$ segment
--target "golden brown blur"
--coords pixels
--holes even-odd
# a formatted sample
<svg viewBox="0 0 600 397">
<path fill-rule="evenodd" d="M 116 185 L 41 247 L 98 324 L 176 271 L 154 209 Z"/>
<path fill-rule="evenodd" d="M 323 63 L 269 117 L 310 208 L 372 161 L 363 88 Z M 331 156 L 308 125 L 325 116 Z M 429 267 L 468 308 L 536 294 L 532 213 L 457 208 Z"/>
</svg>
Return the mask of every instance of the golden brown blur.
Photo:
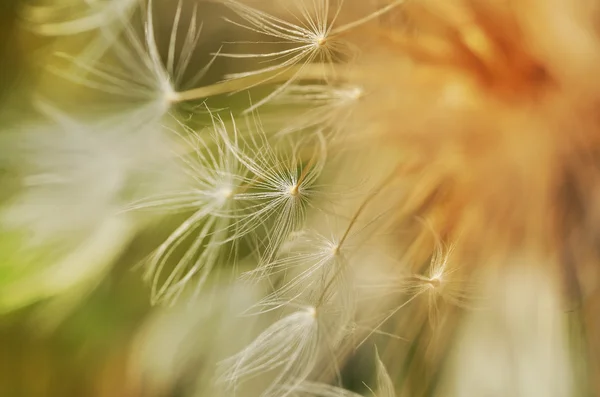
<svg viewBox="0 0 600 397">
<path fill-rule="evenodd" d="M 600 394 L 600 163 L 600 2 L 591 0 L 0 0 L 0 397 L 592 397 Z"/>
</svg>

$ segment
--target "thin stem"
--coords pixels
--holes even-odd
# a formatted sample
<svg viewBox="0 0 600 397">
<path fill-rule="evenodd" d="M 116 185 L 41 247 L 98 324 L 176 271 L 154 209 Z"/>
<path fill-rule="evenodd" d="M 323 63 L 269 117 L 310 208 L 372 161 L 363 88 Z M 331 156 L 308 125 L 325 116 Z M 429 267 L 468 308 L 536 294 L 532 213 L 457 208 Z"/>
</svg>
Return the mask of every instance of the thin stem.
<svg viewBox="0 0 600 397">
<path fill-rule="evenodd" d="M 394 179 L 398 176 L 398 172 L 401 167 L 399 164 L 382 182 L 381 184 L 377 186 L 370 196 L 365 199 L 361 204 L 351 219 L 348 227 L 345 231 L 338 245 L 338 249 L 340 248 L 347 238 L 352 228 L 358 219 L 361 214 L 375 197 L 379 195 L 384 188 Z"/>
<path fill-rule="evenodd" d="M 391 11 L 395 8 L 404 3 L 407 0 L 396 0 L 391 3 L 368 15 L 363 18 L 357 20 L 341 26 L 338 28 L 332 30 L 331 35 L 336 36 L 340 34 L 362 25 L 369 22 L 374 19 Z"/>
<path fill-rule="evenodd" d="M 389 183 L 393 181 L 398 175 L 402 165 L 400 164 L 393 169 L 393 170 L 375 189 L 361 204 L 353 216 L 350 222 L 338 244 L 335 250 L 338 252 L 343 244 L 347 239 L 351 230 L 354 226 L 359 217 L 371 202 L 374 199 L 387 187 Z M 333 284 L 333 283 L 343 269 L 342 265 L 336 272 L 326 285 L 318 300 L 317 306 L 321 305 L 329 289 Z"/>
<path fill-rule="evenodd" d="M 365 343 L 377 330 L 380 327 L 386 322 L 394 315 L 400 310 L 406 306 L 414 300 L 425 291 L 420 291 L 414 295 L 404 303 L 397 307 L 393 310 L 374 328 L 371 331 L 355 348 L 356 350 Z"/>
<path fill-rule="evenodd" d="M 291 193 L 295 196 L 299 194 L 299 187 L 307 176 L 309 170 L 316 164 L 316 159 L 313 155 L 309 161 L 307 165 L 303 169 L 300 176 L 295 184 L 291 189 Z M 244 193 L 250 188 L 254 186 L 254 185 L 262 180 L 262 178 L 255 176 L 253 179 L 244 184 L 239 186 L 235 193 L 238 194 Z"/>
<path fill-rule="evenodd" d="M 181 92 L 175 92 L 170 95 L 169 100 L 173 103 L 178 103 L 202 99 L 217 95 L 226 94 L 244 90 L 262 83 L 278 83 L 287 81 L 292 78 L 299 81 L 322 80 L 325 78 L 330 78 L 331 71 L 324 64 L 314 64 L 293 66 L 283 72 L 279 71 L 270 71 L 225 81 L 203 87 L 196 88 Z"/>
</svg>

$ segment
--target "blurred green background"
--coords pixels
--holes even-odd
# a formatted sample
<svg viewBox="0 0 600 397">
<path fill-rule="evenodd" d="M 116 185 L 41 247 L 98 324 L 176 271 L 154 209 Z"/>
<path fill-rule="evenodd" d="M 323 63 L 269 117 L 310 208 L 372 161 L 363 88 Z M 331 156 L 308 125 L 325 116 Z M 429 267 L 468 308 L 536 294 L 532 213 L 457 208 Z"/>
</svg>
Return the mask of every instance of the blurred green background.
<svg viewBox="0 0 600 397">
<path fill-rule="evenodd" d="M 184 386 L 175 384 L 167 390 L 158 391 L 145 388 L 146 382 L 132 373 L 130 362 L 132 344 L 144 321 L 148 320 L 153 310 L 149 304 L 149 292 L 141 277 L 141 270 L 135 270 L 132 265 L 142 258 L 135 252 L 142 252 L 147 244 L 143 236 L 134 240 L 95 288 L 91 285 L 85 295 L 62 301 L 38 301 L 16 310 L 0 313 L 0 397 L 95 397 L 178 396 L 183 395 Z M 0 206 L 14 193 L 16 183 L 4 158 L 7 154 L 4 143 L 5 131 L 26 123 L 32 117 L 31 100 L 33 92 L 40 81 L 44 64 L 40 61 L 48 54 L 59 39 L 39 36 L 24 28 L 21 19 L 23 7 L 38 3 L 24 0 L 0 0 Z M 0 269 L 11 260 L 12 241 L 0 241 Z M 4 286 L 0 270 L 0 289 Z"/>
</svg>

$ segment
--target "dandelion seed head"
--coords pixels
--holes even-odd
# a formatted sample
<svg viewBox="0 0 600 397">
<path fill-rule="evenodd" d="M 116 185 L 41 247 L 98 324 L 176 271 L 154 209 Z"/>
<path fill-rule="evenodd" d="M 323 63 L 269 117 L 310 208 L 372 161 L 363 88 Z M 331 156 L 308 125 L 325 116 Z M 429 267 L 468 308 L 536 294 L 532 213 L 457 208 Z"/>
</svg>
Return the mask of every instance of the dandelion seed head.
<svg viewBox="0 0 600 397">
<path fill-rule="evenodd" d="M 271 64 L 262 69 L 230 75 L 231 78 L 266 75 L 262 83 L 267 83 L 275 76 L 297 69 L 286 82 L 270 94 L 251 107 L 248 111 L 254 110 L 275 98 L 300 77 L 303 70 L 312 64 L 325 66 L 328 72 L 323 73 L 321 78 L 326 78 L 333 70 L 333 64 L 337 61 L 343 59 L 342 55 L 347 48 L 332 34 L 333 27 L 339 14 L 342 2 L 337 3 L 334 7 L 327 1 L 293 2 L 294 6 L 287 10 L 289 14 L 284 17 L 275 16 L 233 0 L 227 0 L 228 6 L 240 16 L 244 22 L 230 21 L 235 25 L 275 40 L 280 43 L 290 44 L 290 48 L 275 49 L 262 53 L 248 53 L 244 54 L 220 53 L 221 56 L 233 58 L 252 58 L 261 59 Z"/>
<path fill-rule="evenodd" d="M 326 157 L 324 142 L 318 141 L 316 147 L 311 145 L 302 157 L 298 147 L 285 146 L 283 150 L 272 145 L 264 134 L 258 117 L 256 114 L 253 119 L 256 128 L 249 128 L 251 132 L 251 139 L 224 137 L 227 147 L 246 170 L 248 176 L 243 178 L 248 189 L 243 189 L 235 194 L 235 201 L 249 209 L 238 223 L 240 231 L 247 232 L 261 230 L 267 231 L 266 236 L 259 237 L 258 246 L 267 268 L 290 233 L 298 230 L 303 224 L 307 209 L 319 195 L 316 183 L 325 165 Z M 263 230 L 268 223 L 270 226 L 269 230 Z M 307 154 L 312 155 L 308 159 L 304 158 Z"/>
<path fill-rule="evenodd" d="M 299 188 L 298 184 L 293 184 L 295 185 L 290 186 L 289 190 L 289 194 L 294 197 L 298 197 L 301 194 Z"/>
<path fill-rule="evenodd" d="M 147 123 L 160 119 L 168 114 L 177 105 L 185 101 L 206 98 L 201 94 L 189 98 L 180 94 L 195 89 L 214 61 L 214 57 L 190 76 L 191 63 L 198 48 L 202 27 L 198 20 L 198 5 L 194 5 L 190 13 L 184 13 L 183 0 L 175 1 L 174 14 L 165 17 L 172 21 L 166 54 L 161 43 L 161 31 L 158 24 L 156 0 L 140 1 L 132 0 L 111 1 L 111 3 L 131 3 L 140 12 L 131 12 L 132 15 L 118 15 L 112 23 L 99 26 L 90 47 L 102 48 L 100 55 L 89 56 L 85 54 L 77 56 L 65 53 L 55 53 L 56 58 L 66 62 L 66 68 L 50 64 L 48 69 L 51 73 L 75 84 L 110 96 L 111 100 L 116 100 L 120 103 L 134 104 L 131 117 L 133 123 L 140 123 L 140 119 Z M 186 16 L 189 16 L 186 29 L 182 28 Z M 136 23 L 141 22 L 142 27 L 141 32 Z"/>
<path fill-rule="evenodd" d="M 315 45 L 318 47 L 322 47 L 326 45 L 327 45 L 327 38 L 326 33 L 322 33 L 315 36 Z"/>
<path fill-rule="evenodd" d="M 345 90 L 346 96 L 349 100 L 355 101 L 360 99 L 364 95 L 364 91 L 361 87 L 355 86 L 349 88 Z"/>
<path fill-rule="evenodd" d="M 170 108 L 176 103 L 180 101 L 179 95 L 172 85 L 168 80 L 164 80 L 160 83 L 162 87 L 159 92 L 161 92 L 166 106 Z"/>
<path fill-rule="evenodd" d="M 339 256 L 340 254 L 340 247 L 339 243 L 333 243 L 330 248 L 331 250 L 331 254 L 334 256 Z"/>
<path fill-rule="evenodd" d="M 310 307 L 302 307 L 291 314 L 280 319 L 265 330 L 247 347 L 235 355 L 223 361 L 221 365 L 226 370 L 220 379 L 234 387 L 247 380 L 269 373 L 275 376 L 262 395 L 267 396 L 288 396 L 290 392 L 279 394 L 277 393 L 282 384 L 297 384 L 305 380 L 316 366 L 321 352 L 321 346 L 323 342 L 322 325 L 316 315 L 316 308 Z"/>
<path fill-rule="evenodd" d="M 441 287 L 443 282 L 442 274 L 437 274 L 427 279 L 425 279 L 425 281 L 431 289 L 437 289 Z"/>
<path fill-rule="evenodd" d="M 212 193 L 213 197 L 217 200 L 217 205 L 220 206 L 224 205 L 227 201 L 232 199 L 234 196 L 234 187 L 230 185 L 221 185 L 223 186 L 218 186 Z"/>
</svg>

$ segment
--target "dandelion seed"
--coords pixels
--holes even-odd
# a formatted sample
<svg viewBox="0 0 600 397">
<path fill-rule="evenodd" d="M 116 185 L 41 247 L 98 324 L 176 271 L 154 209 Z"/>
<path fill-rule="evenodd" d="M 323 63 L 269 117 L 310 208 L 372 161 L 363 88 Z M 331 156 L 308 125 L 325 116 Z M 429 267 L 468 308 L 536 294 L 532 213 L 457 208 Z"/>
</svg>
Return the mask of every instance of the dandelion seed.
<svg viewBox="0 0 600 397">
<path fill-rule="evenodd" d="M 212 96 L 243 90 L 263 81 L 263 77 L 250 75 L 246 77 L 198 87 L 199 83 L 213 64 L 220 52 L 218 52 L 192 76 L 188 76 L 189 66 L 198 47 L 203 25 L 198 22 L 198 5 L 194 4 L 188 24 L 187 29 L 180 38 L 180 32 L 184 17 L 182 0 L 177 1 L 168 44 L 167 55 L 163 56 L 157 42 L 155 23 L 155 0 L 148 0 L 147 6 L 140 5 L 143 25 L 143 35 L 139 34 L 124 14 L 119 14 L 113 23 L 99 28 L 100 39 L 96 40 L 79 57 L 64 53 L 56 53 L 57 58 L 67 61 L 71 68 L 65 69 L 53 65 L 47 68 L 52 73 L 81 86 L 129 101 L 128 106 L 134 102 L 138 109 L 131 115 L 130 119 L 158 120 L 177 105 L 191 101 L 202 100 Z M 275 74 L 270 77 L 275 81 L 287 81 L 291 75 L 312 79 L 316 75 L 322 75 L 322 68 L 318 65 L 300 70 L 289 69 L 280 74 Z"/>
<path fill-rule="evenodd" d="M 288 158 L 282 157 L 267 141 L 262 131 L 252 132 L 248 139 L 241 137 L 233 117 L 231 138 L 224 123 L 219 117 L 213 117 L 214 124 L 210 142 L 184 125 L 180 125 L 191 138 L 184 139 L 191 155 L 180 156 L 184 173 L 190 178 L 189 189 L 163 193 L 129 205 L 128 210 L 136 210 L 153 208 L 171 212 L 194 211 L 192 215 L 175 230 L 149 259 L 146 276 L 152 280 L 153 301 L 176 298 L 192 278 L 197 278 L 197 288 L 201 287 L 211 270 L 222 257 L 226 247 L 237 244 L 245 235 L 257 242 L 257 247 L 264 258 L 271 258 L 290 233 L 298 229 L 304 220 L 306 208 L 318 194 L 318 187 L 315 183 L 324 165 L 325 155 L 323 142 L 319 141 L 319 147 L 304 166 L 295 154 Z M 167 263 L 177 249 L 188 239 L 193 242 L 171 272 L 166 274 Z"/>
<path fill-rule="evenodd" d="M 326 129 L 332 128 L 334 132 L 328 137 L 330 140 L 342 134 L 347 121 L 355 110 L 361 98 L 365 95 L 364 90 L 358 86 L 349 84 L 316 84 L 296 85 L 292 84 L 285 89 L 273 100 L 272 105 L 281 106 L 285 119 L 285 126 L 279 130 L 278 134 L 284 136 L 295 132 L 318 127 Z M 294 114 L 291 118 L 284 109 L 294 107 Z"/>
<path fill-rule="evenodd" d="M 443 243 L 438 241 L 430 263 L 427 275 L 414 275 L 415 283 L 407 289 L 416 296 L 423 294 L 427 294 L 429 303 L 429 321 L 432 326 L 436 325 L 440 315 L 439 300 L 441 299 L 453 305 L 461 307 L 465 307 L 471 295 L 468 291 L 466 281 L 455 276 L 458 268 L 450 266 L 450 260 L 456 245 L 451 243 L 448 247 L 444 247 Z"/>
<path fill-rule="evenodd" d="M 258 241 L 264 251 L 262 255 L 267 261 L 272 258 L 291 232 L 297 231 L 304 221 L 306 210 L 319 196 L 319 187 L 316 183 L 325 165 L 326 151 L 322 136 L 316 143 L 316 147 L 305 164 L 297 153 L 297 149 L 291 147 L 292 155 L 279 152 L 267 141 L 258 119 L 254 118 L 255 125 L 249 139 L 245 139 L 237 137 L 237 127 L 233 127 L 234 135 L 233 140 L 223 135 L 228 151 L 245 167 L 247 174 L 243 184 L 247 187 L 246 191 L 235 192 L 234 199 L 243 204 L 246 214 L 238 224 L 239 233 L 244 234 L 251 230 L 256 230 L 258 225 L 265 228 L 266 236 Z"/>
<path fill-rule="evenodd" d="M 301 382 L 308 377 L 318 362 L 322 340 L 320 320 L 315 307 L 307 306 L 287 316 L 273 324 L 248 346 L 240 352 L 223 362 L 222 366 L 226 369 L 221 380 L 232 384 L 234 389 L 239 382 L 270 372 L 276 372 L 275 378 L 261 395 L 285 397 L 290 393 L 277 394 L 281 384 L 295 384 Z"/>
<path fill-rule="evenodd" d="M 56 55 L 68 61 L 78 69 L 79 73 L 52 68 L 52 72 L 70 81 L 95 90 L 120 97 L 126 100 L 139 101 L 145 103 L 143 117 L 149 120 L 155 120 L 169 111 L 179 100 L 176 93 L 195 87 L 206 73 L 214 61 L 214 57 L 191 77 L 187 79 L 186 74 L 198 45 L 203 26 L 197 22 L 197 4 L 193 7 L 187 30 L 181 39 L 178 34 L 182 21 L 183 12 L 182 0 L 178 1 L 171 29 L 167 55 L 163 57 L 157 43 L 155 24 L 154 0 L 149 0 L 143 13 L 143 38 L 139 35 L 128 21 L 121 17 L 121 34 L 112 26 L 100 28 L 101 35 L 110 43 L 109 51 L 112 63 L 107 60 L 89 63 L 62 52 Z"/>
<path fill-rule="evenodd" d="M 261 373 L 283 367 L 264 395 L 286 396 L 295 390 L 295 386 L 301 384 L 314 369 L 318 358 L 323 354 L 331 355 L 334 371 L 341 378 L 335 355 L 336 349 L 348 333 L 349 325 L 354 315 L 354 306 L 345 291 L 351 291 L 350 285 L 344 285 L 345 268 L 341 268 L 319 277 L 321 281 L 308 291 L 306 299 L 311 302 L 317 302 L 310 305 L 302 306 L 300 311 L 286 317 L 271 327 L 246 349 L 234 357 L 233 373 L 228 373 L 228 380 L 235 380 L 239 377 L 240 365 L 243 369 L 242 374 L 254 374 L 257 369 L 248 365 L 242 366 L 243 362 L 262 363 L 258 367 Z M 284 307 L 298 307 L 294 299 L 277 300 L 275 294 L 266 298 L 260 305 L 264 307 L 261 314 Z M 345 232 L 340 242 L 323 244 L 322 255 L 328 258 L 337 258 L 341 255 L 340 251 L 342 243 L 349 237 Z M 310 350 L 306 348 L 307 340 L 311 341 Z M 309 268 L 308 273 L 318 271 Z M 313 355 L 305 356 L 307 350 Z M 262 364 L 266 359 L 269 364 Z M 306 274 L 300 277 L 308 278 Z M 310 335 L 310 340 L 305 335 Z"/>
<path fill-rule="evenodd" d="M 222 379 L 235 386 L 240 382 L 263 374 L 272 373 L 274 378 L 262 396 L 287 396 L 298 385 L 305 381 L 318 364 L 323 365 L 323 359 L 329 359 L 326 365 L 330 365 L 339 379 L 341 379 L 340 371 L 337 363 L 336 350 L 347 334 L 348 322 L 352 315 L 348 313 L 351 309 L 340 296 L 325 286 L 325 288 L 317 288 L 307 298 L 306 303 L 298 303 L 294 301 L 270 302 L 273 310 L 281 308 L 293 309 L 294 313 L 287 315 L 271 326 L 246 348 L 223 363 L 226 369 Z"/>
<path fill-rule="evenodd" d="M 178 156 L 182 166 L 182 172 L 188 177 L 187 188 L 163 193 L 132 203 L 126 210 L 156 209 L 171 212 L 183 212 L 192 211 L 191 215 L 160 245 L 147 261 L 146 277 L 151 280 L 153 303 L 163 300 L 174 301 L 195 278 L 196 291 L 200 289 L 217 263 L 227 254 L 226 242 L 235 240 L 241 236 L 236 230 L 236 203 L 233 199 L 234 193 L 245 179 L 243 167 L 221 139 L 222 134 L 216 131 L 227 128 L 221 119 L 214 118 L 213 130 L 197 133 L 187 126 L 180 124 L 186 135 L 179 134 L 189 151 Z M 186 241 L 192 241 L 170 272 L 165 275 L 168 263 L 177 249 Z"/>
<path fill-rule="evenodd" d="M 272 264 L 275 271 L 288 271 L 297 266 L 306 266 L 297 276 L 260 302 L 257 306 L 277 308 L 296 299 L 304 293 L 316 292 L 318 295 L 316 307 L 320 307 L 324 304 L 338 302 L 331 314 L 331 319 L 335 318 L 337 326 L 330 331 L 331 340 L 340 341 L 347 335 L 355 316 L 356 305 L 353 293 L 353 282 L 350 278 L 352 270 L 343 256 L 342 248 L 347 249 L 348 241 L 366 230 L 373 221 L 357 230 L 356 227 L 359 216 L 363 213 L 367 206 L 384 188 L 392 180 L 388 176 L 363 202 L 350 220 L 344 231 L 340 233 L 341 237 L 329 240 L 322 238 L 320 246 L 315 250 L 314 244 L 309 246 L 307 253 L 294 257 L 295 249 L 290 250 L 292 256 L 286 257 L 292 261 L 283 260 L 279 263 Z M 291 299 L 281 296 L 300 288 L 300 292 Z M 316 275 L 315 279 L 318 283 L 310 280 Z M 263 308 L 261 312 L 270 311 Z"/>
<path fill-rule="evenodd" d="M 291 47 L 268 53 L 249 53 L 245 54 L 221 53 L 220 56 L 232 58 L 259 58 L 272 64 L 259 70 L 229 75 L 233 79 L 269 73 L 268 77 L 258 82 L 263 84 L 299 64 L 301 65 L 287 81 L 266 97 L 252 106 L 246 111 L 250 112 L 268 102 L 282 92 L 300 76 L 304 65 L 319 63 L 326 65 L 332 65 L 346 49 L 343 44 L 336 40 L 331 39 L 330 34 L 341 9 L 341 1 L 334 12 L 330 11 L 331 6 L 329 0 L 319 1 L 299 1 L 295 3 L 296 11 L 290 11 L 297 24 L 292 23 L 233 0 L 223 1 L 246 22 L 240 23 L 229 20 L 233 24 L 256 33 L 275 39 L 275 44 L 285 44 Z M 321 77 L 326 78 L 326 74 Z"/>
<path fill-rule="evenodd" d="M 347 287 L 346 280 L 341 273 L 349 270 L 345 253 L 353 247 L 345 245 L 344 252 L 341 251 L 338 238 L 333 235 L 329 237 L 320 234 L 315 231 L 304 231 L 301 237 L 296 238 L 287 249 L 289 250 L 272 261 L 260 265 L 255 269 L 246 273 L 245 277 L 259 280 L 265 277 L 274 277 L 283 276 L 281 285 L 277 286 L 276 290 L 254 305 L 259 309 L 258 313 L 263 312 L 265 307 L 269 310 L 273 302 L 286 301 L 286 297 L 292 300 L 311 292 L 322 290 L 330 280 L 336 278 L 336 294 L 351 295 Z M 354 306 L 349 299 L 344 303 L 350 312 Z"/>
<path fill-rule="evenodd" d="M 399 292 L 409 294 L 410 298 L 389 312 L 371 331 L 362 341 L 359 345 L 361 345 L 385 323 L 398 312 L 422 295 L 426 294 L 428 299 L 428 313 L 430 325 L 435 328 L 440 316 L 440 299 L 458 307 L 467 307 L 467 301 L 472 298 L 469 285 L 465 280 L 459 278 L 454 274 L 458 269 L 450 265 L 450 259 L 456 245 L 452 244 L 446 248 L 441 241 L 437 241 L 426 275 L 415 274 L 409 277 L 399 279 L 397 285 L 390 284 L 386 286 L 387 292 Z"/>
<path fill-rule="evenodd" d="M 342 8 L 343 0 L 336 1 L 333 5 L 330 0 L 302 1 L 293 2 L 297 10 L 289 10 L 292 22 L 245 5 L 235 0 L 222 0 L 246 22 L 238 22 L 229 20 L 232 24 L 273 39 L 272 44 L 287 45 L 285 49 L 263 53 L 247 53 L 243 54 L 221 53 L 221 56 L 232 58 L 257 58 L 271 65 L 258 70 L 228 75 L 232 79 L 265 75 L 264 79 L 258 81 L 255 85 L 267 83 L 274 80 L 279 76 L 293 70 L 294 72 L 285 82 L 264 98 L 249 108 L 246 112 L 250 112 L 274 99 L 302 76 L 303 69 L 313 64 L 325 65 L 329 69 L 319 79 L 328 81 L 337 74 L 335 65 L 344 62 L 353 52 L 350 43 L 341 39 L 343 34 L 368 22 L 392 10 L 404 2 L 404 0 L 397 0 L 358 20 L 339 26 L 335 26 Z M 237 42 L 243 44 L 265 44 L 270 42 L 253 42 Z"/>
</svg>

